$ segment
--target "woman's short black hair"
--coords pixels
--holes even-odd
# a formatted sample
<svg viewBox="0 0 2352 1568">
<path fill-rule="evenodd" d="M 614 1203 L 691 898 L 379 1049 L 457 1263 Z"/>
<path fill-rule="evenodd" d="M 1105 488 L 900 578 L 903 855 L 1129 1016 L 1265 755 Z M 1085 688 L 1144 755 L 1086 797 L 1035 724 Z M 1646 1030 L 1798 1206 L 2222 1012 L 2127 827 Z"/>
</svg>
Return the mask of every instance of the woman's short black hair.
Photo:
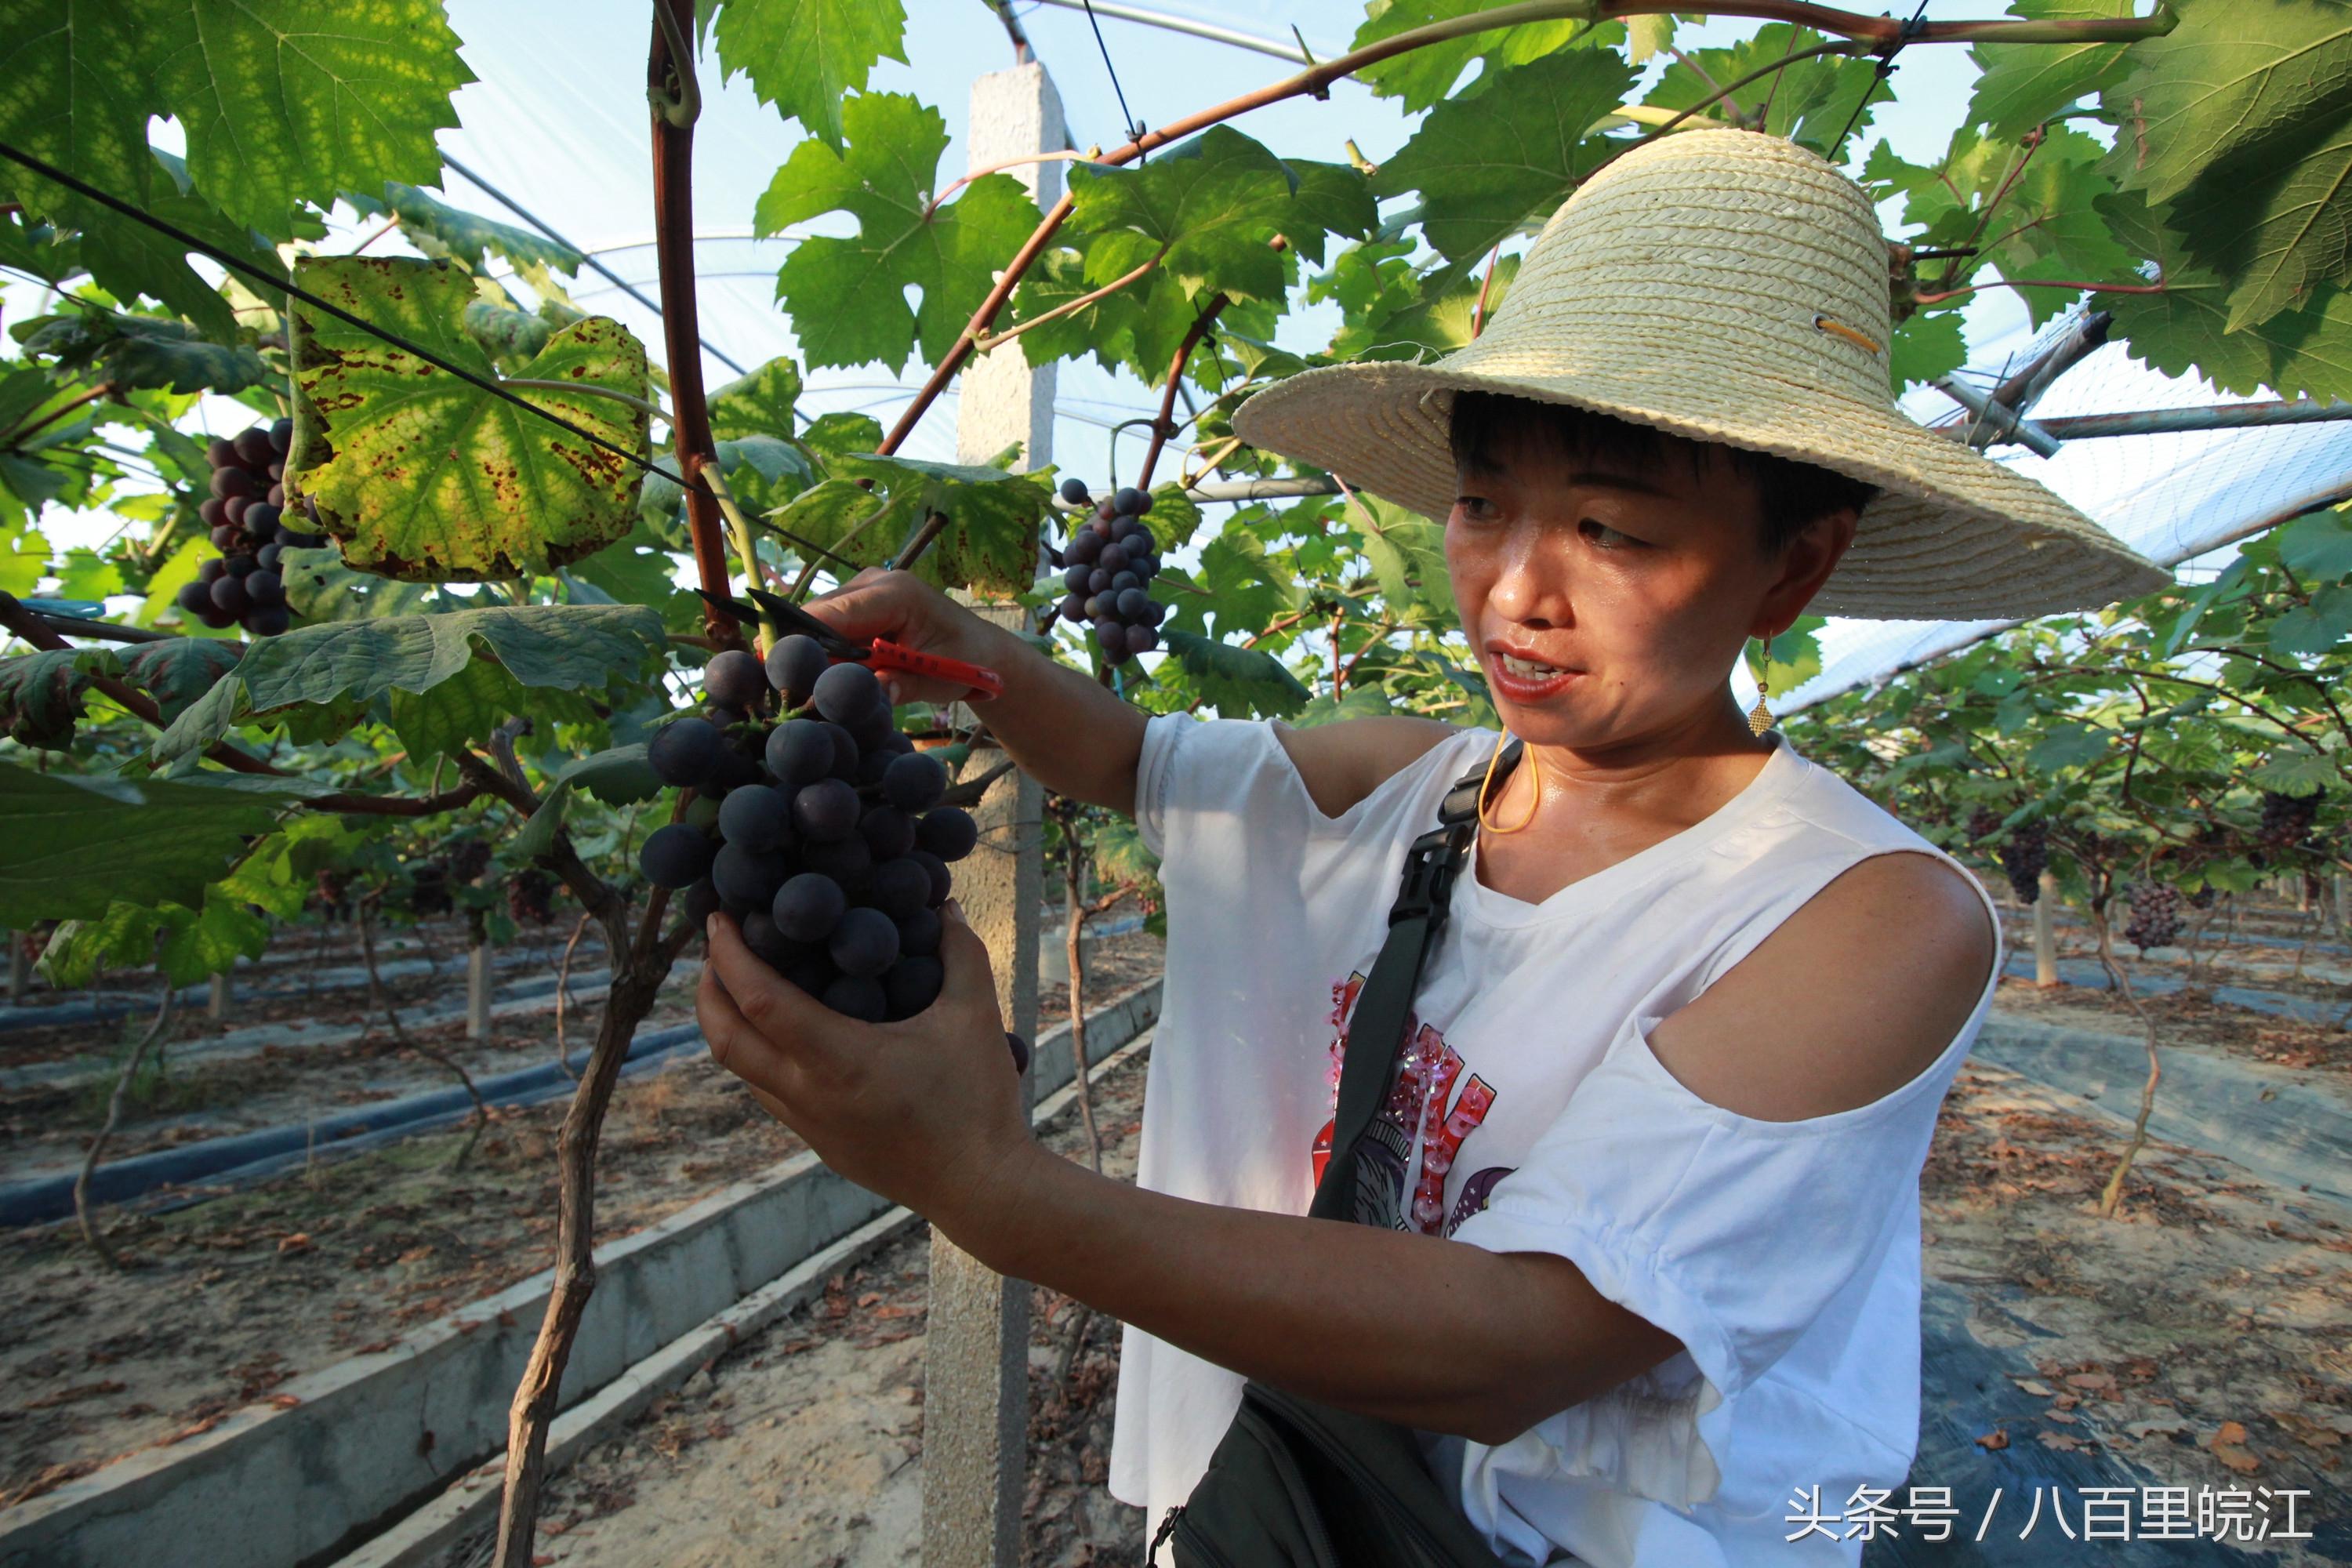
<svg viewBox="0 0 2352 1568">
<path fill-rule="evenodd" d="M 1577 406 L 1486 392 L 1457 392 L 1452 409 L 1451 444 L 1456 465 L 1493 468 L 1496 447 L 1524 442 L 1548 447 L 1576 460 L 1602 460 L 1636 469 L 1677 460 L 1703 472 L 1711 450 L 1725 454 L 1733 469 L 1756 483 L 1762 520 L 1762 547 L 1773 555 L 1813 519 L 1848 507 L 1858 512 L 1878 494 L 1879 488 L 1817 466 L 1737 447 L 1702 442 Z"/>
</svg>

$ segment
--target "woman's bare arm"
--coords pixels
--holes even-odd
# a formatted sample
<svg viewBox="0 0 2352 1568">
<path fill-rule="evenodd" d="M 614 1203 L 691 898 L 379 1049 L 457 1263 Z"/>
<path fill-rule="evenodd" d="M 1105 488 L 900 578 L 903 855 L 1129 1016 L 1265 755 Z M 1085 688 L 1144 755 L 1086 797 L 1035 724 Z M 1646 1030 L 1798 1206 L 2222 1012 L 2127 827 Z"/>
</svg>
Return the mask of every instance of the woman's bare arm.
<svg viewBox="0 0 2352 1568">
<path fill-rule="evenodd" d="M 1051 792 L 1134 816 L 1141 744 L 1147 716 L 1077 669 L 1057 663 L 1006 628 L 992 624 L 908 573 L 868 571 L 835 594 L 811 602 L 809 610 L 845 637 L 887 638 L 909 647 L 994 668 L 1005 679 L 1003 695 L 971 705 L 1018 766 Z M 1335 817 L 1452 732 L 1446 726 L 1427 720 L 1383 717 L 1277 732 L 1318 810 Z M 963 689 L 901 675 L 889 675 L 896 700 L 949 701 L 965 696 Z"/>
</svg>

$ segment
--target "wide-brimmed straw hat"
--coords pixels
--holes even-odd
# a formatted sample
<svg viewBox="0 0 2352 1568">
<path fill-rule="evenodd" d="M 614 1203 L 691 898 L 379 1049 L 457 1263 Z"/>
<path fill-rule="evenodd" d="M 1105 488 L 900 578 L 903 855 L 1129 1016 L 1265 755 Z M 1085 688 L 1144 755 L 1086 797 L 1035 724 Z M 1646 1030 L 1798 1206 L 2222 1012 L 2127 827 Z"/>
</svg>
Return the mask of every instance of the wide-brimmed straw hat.
<svg viewBox="0 0 2352 1568">
<path fill-rule="evenodd" d="M 1777 136 L 1727 130 L 1679 132 L 1633 151 L 1592 176 L 1557 211 L 1528 252 L 1507 299 L 1475 342 L 1430 363 L 1364 363 L 1304 372 L 1255 395 L 1237 411 L 1235 432 L 1253 446 L 1297 458 L 1423 514 L 1444 519 L 1456 489 L 1448 431 L 1454 394 L 1475 389 L 1578 406 L 1684 436 L 1802 460 L 1874 484 L 1883 491 L 1862 513 L 1854 542 L 1811 607 L 1819 613 L 1879 618 L 2010 618 L 2105 605 L 2160 587 L 2167 574 L 2042 485 L 1902 415 L 1891 393 L 1888 247 L 1860 187 L 1819 156 Z"/>
</svg>

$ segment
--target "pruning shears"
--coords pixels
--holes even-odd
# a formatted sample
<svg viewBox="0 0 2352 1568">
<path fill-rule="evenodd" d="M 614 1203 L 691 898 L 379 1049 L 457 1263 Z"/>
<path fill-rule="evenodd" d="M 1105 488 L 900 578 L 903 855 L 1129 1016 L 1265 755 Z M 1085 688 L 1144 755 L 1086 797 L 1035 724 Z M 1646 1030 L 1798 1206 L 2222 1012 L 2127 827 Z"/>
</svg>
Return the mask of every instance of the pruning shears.
<svg viewBox="0 0 2352 1568">
<path fill-rule="evenodd" d="M 707 590 L 697 590 L 707 602 L 740 624 L 768 625 L 782 633 L 804 635 L 815 639 L 833 661 L 864 662 L 876 671 L 891 670 L 962 685 L 980 696 L 993 698 L 1003 694 L 1003 679 L 992 669 L 911 649 L 880 637 L 860 640 L 845 637 L 798 605 L 776 595 L 757 588 L 747 590 L 753 603 L 746 604 Z"/>
</svg>

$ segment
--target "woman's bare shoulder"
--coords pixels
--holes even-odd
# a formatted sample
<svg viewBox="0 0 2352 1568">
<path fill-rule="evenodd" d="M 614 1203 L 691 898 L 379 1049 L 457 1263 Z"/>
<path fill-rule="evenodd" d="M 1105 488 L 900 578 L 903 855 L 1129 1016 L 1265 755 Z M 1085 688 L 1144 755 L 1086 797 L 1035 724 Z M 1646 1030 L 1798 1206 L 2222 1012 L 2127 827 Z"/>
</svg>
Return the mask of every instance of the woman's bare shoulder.
<svg viewBox="0 0 2352 1568">
<path fill-rule="evenodd" d="M 1274 731 L 1305 784 L 1314 805 L 1325 816 L 1339 816 L 1376 790 L 1384 782 L 1459 731 L 1437 721 L 1406 717 L 1381 717 L 1343 721 L 1302 730 L 1277 725 Z"/>
<path fill-rule="evenodd" d="M 1905 1086 L 1935 1061 L 1971 1016 L 1990 977 L 1999 942 L 1981 895 L 1962 870 L 1927 852 L 1896 851 L 1864 858 L 1832 879 L 1700 995 L 1656 1026 L 1649 1041 L 1661 1064 L 1702 1099 L 1751 1119 L 1790 1122 L 1864 1106 Z"/>
</svg>

